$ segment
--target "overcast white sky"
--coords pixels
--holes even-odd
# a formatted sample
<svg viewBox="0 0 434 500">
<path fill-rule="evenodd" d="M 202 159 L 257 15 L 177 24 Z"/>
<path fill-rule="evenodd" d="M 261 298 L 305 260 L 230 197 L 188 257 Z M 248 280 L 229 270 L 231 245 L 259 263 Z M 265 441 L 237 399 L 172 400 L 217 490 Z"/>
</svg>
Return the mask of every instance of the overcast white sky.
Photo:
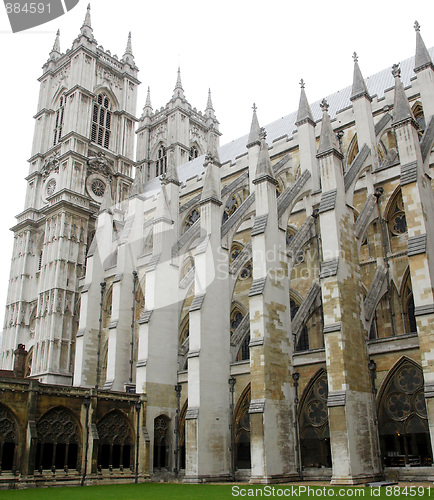
<svg viewBox="0 0 434 500">
<path fill-rule="evenodd" d="M 205 110 L 208 87 L 212 90 L 213 103 L 222 133 L 221 145 L 249 132 L 253 101 L 257 104 L 260 124 L 265 125 L 297 109 L 300 77 L 305 80 L 308 98 L 312 102 L 351 84 L 353 68 L 352 52 L 358 52 L 360 66 L 365 77 L 412 55 L 415 47 L 414 20 L 420 21 L 422 35 L 428 47 L 434 45 L 434 1 L 366 0 L 362 2 L 271 0 L 221 0 L 217 1 L 181 0 L 93 0 L 91 13 L 94 36 L 100 45 L 121 57 L 125 49 L 128 32 L 132 32 L 133 51 L 142 84 L 139 89 L 138 117 L 144 105 L 147 86 L 151 87 L 151 99 L 155 111 L 170 99 L 175 85 L 177 68 L 180 64 L 185 95 L 194 108 Z M 0 6 L 0 42 L 3 70 L 0 85 L 2 108 L 1 126 L 2 180 L 0 187 L 1 216 L 0 221 L 1 258 L 0 265 L 0 331 L 2 327 L 14 235 L 8 229 L 15 224 L 15 216 L 23 210 L 29 158 L 33 134 L 33 116 L 36 110 L 39 87 L 37 79 L 52 47 L 57 29 L 61 31 L 61 51 L 65 52 L 79 32 L 86 12 L 87 0 L 80 0 L 79 4 L 67 14 L 46 24 L 25 32 L 12 34 L 5 10 Z"/>
</svg>

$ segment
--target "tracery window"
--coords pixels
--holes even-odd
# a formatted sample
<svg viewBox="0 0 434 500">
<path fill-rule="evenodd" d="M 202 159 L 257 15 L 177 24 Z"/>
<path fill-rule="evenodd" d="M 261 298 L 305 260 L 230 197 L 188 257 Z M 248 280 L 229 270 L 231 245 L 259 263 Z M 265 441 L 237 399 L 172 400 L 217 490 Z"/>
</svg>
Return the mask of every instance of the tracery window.
<svg viewBox="0 0 434 500">
<path fill-rule="evenodd" d="M 402 294 L 402 309 L 404 314 L 405 322 L 405 329 L 406 333 L 413 333 L 417 332 L 417 326 L 415 314 L 415 307 L 413 295 L 411 282 L 410 273 L 408 272 L 405 279 Z"/>
<path fill-rule="evenodd" d="M 64 114 L 66 102 L 66 95 L 62 95 L 59 101 L 59 105 L 56 114 L 54 132 L 53 145 L 56 145 L 60 141 L 62 137 L 62 133 L 64 118 Z"/>
<path fill-rule="evenodd" d="M 300 445 L 301 449 L 302 465 L 305 467 L 331 467 L 331 459 L 330 438 L 327 405 L 328 391 L 327 374 L 323 369 L 312 380 L 306 388 L 301 399 L 299 411 Z"/>
<path fill-rule="evenodd" d="M 98 464 L 104 469 L 110 468 L 133 467 L 132 455 L 133 451 L 133 440 L 131 434 L 131 429 L 125 416 L 120 411 L 112 411 L 102 418 L 97 427 L 99 438 L 99 443 Z"/>
<path fill-rule="evenodd" d="M 170 420 L 168 416 L 164 415 L 160 415 L 154 419 L 154 440 L 153 461 L 153 465 L 154 469 L 160 470 L 169 466 L 169 426 Z"/>
<path fill-rule="evenodd" d="M 166 149 L 162 144 L 157 151 L 156 170 L 156 175 L 157 177 L 161 175 L 167 171 L 167 153 Z"/>
<path fill-rule="evenodd" d="M 38 446 L 37 444 L 35 467 L 36 470 L 57 468 L 55 469 L 79 469 L 79 462 L 81 435 L 79 423 L 68 409 L 61 407 L 57 407 L 50 410 L 41 417 L 37 424 Z"/>
<path fill-rule="evenodd" d="M 243 189 L 236 193 L 231 196 L 226 203 L 222 219 L 222 224 L 233 214 L 244 201 L 247 198 L 248 194 L 247 190 Z"/>
<path fill-rule="evenodd" d="M 235 438 L 235 465 L 237 469 L 251 469 L 250 440 L 250 420 L 249 409 L 251 397 L 250 383 L 242 393 L 236 406 L 234 412 L 233 422 Z"/>
<path fill-rule="evenodd" d="M 407 226 L 405 212 L 401 192 L 395 198 L 391 206 L 389 211 L 388 222 L 389 229 L 393 237 L 394 236 L 398 236 L 407 233 Z"/>
<path fill-rule="evenodd" d="M 403 358 L 397 366 L 387 377 L 380 399 L 378 414 L 379 418 L 381 450 L 385 466 L 429 466 L 432 462 L 432 455 L 428 425 L 427 412 L 424 394 L 424 384 L 422 371 L 420 367 L 410 360 Z"/>
<path fill-rule="evenodd" d="M 99 93 L 94 102 L 93 107 L 91 131 L 91 141 L 108 149 L 110 144 L 111 124 L 112 113 L 111 112 L 111 102 L 105 93 Z"/>
<path fill-rule="evenodd" d="M 252 275 L 252 261 L 249 261 L 242 269 L 239 275 L 239 279 L 241 280 L 245 280 L 251 277 Z"/>
<path fill-rule="evenodd" d="M 15 456 L 19 438 L 15 422 L 15 419 L 11 411 L 7 407 L 0 404 L 0 458 L 1 470 L 6 471 L 12 470 L 15 466 Z"/>
</svg>

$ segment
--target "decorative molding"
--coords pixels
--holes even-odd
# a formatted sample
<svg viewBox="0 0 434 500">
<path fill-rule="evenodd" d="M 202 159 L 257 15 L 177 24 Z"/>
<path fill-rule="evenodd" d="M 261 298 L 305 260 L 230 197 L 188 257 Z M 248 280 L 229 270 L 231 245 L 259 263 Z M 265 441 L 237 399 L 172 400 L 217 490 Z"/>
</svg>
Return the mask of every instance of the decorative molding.
<svg viewBox="0 0 434 500">
<path fill-rule="evenodd" d="M 252 339 L 249 344 L 249 347 L 253 347 L 262 346 L 264 345 L 264 338 L 262 337 L 260 338 Z"/>
<path fill-rule="evenodd" d="M 110 322 L 108 326 L 108 329 L 113 329 L 117 328 L 118 324 L 118 320 L 114 320 Z"/>
<path fill-rule="evenodd" d="M 319 209 L 319 214 L 332 210 L 334 210 L 336 202 L 337 194 L 337 189 L 322 193 L 321 198 Z"/>
<path fill-rule="evenodd" d="M 261 278 L 259 279 L 253 280 L 248 296 L 250 297 L 263 294 L 266 282 L 266 276 L 265 278 Z"/>
<path fill-rule="evenodd" d="M 323 333 L 324 334 L 341 331 L 342 326 L 340 321 L 336 323 L 333 323 L 323 327 Z"/>
<path fill-rule="evenodd" d="M 119 282 L 121 281 L 123 277 L 123 273 L 119 273 L 118 275 L 117 273 L 113 279 L 113 283 Z"/>
<path fill-rule="evenodd" d="M 200 310 L 202 307 L 206 294 L 201 294 L 195 296 L 190 307 L 189 312 Z"/>
<path fill-rule="evenodd" d="M 424 394 L 426 399 L 433 398 L 434 398 L 434 382 L 430 382 L 432 383 L 425 383 L 424 388 Z"/>
<path fill-rule="evenodd" d="M 327 403 L 327 407 L 330 407 L 345 406 L 346 402 L 346 392 L 344 391 L 334 391 L 329 393 Z"/>
<path fill-rule="evenodd" d="M 189 420 L 198 419 L 199 415 L 199 408 L 197 407 L 188 407 L 186 412 L 185 419 L 185 420 Z"/>
<path fill-rule="evenodd" d="M 335 259 L 326 260 L 322 262 L 321 270 L 320 275 L 320 279 L 328 278 L 329 277 L 336 276 L 337 274 L 338 269 L 339 265 L 339 258 L 335 258 Z"/>
<path fill-rule="evenodd" d="M 259 413 L 263 413 L 265 408 L 265 399 L 256 399 L 251 401 L 249 407 L 249 411 L 248 409 L 249 414 Z"/>
<path fill-rule="evenodd" d="M 76 334 L 76 338 L 83 337 L 85 333 L 85 329 L 79 329 Z"/>
<path fill-rule="evenodd" d="M 136 362 L 136 368 L 145 367 L 147 366 L 147 359 L 141 359 Z"/>
<path fill-rule="evenodd" d="M 257 216 L 255 219 L 254 224 L 251 231 L 251 237 L 262 234 L 265 232 L 267 224 L 268 218 L 268 214 L 263 214 L 265 215 Z"/>
<path fill-rule="evenodd" d="M 401 186 L 405 185 L 410 184 L 417 181 L 417 162 L 413 162 L 405 165 L 401 165 L 401 175 L 400 182 Z"/>
<path fill-rule="evenodd" d="M 195 349 L 197 350 L 190 350 L 188 353 L 187 358 L 190 359 L 195 358 L 200 356 L 200 349 Z"/>
<path fill-rule="evenodd" d="M 426 253 L 427 237 L 426 233 L 421 235 L 408 238 L 408 257 L 420 254 Z"/>
<path fill-rule="evenodd" d="M 414 312 L 415 316 L 422 316 L 432 314 L 434 313 L 434 304 L 430 304 L 428 305 L 415 307 L 415 311 Z"/>
<path fill-rule="evenodd" d="M 145 310 L 141 315 L 138 321 L 139 325 L 148 323 L 150 319 L 153 312 L 153 310 Z"/>
<path fill-rule="evenodd" d="M 115 173 L 113 167 L 113 162 L 107 158 L 103 152 L 95 153 L 90 155 L 87 160 L 88 169 L 88 175 L 93 173 L 97 173 L 102 175 L 107 178 L 110 182 L 112 178 Z"/>
</svg>

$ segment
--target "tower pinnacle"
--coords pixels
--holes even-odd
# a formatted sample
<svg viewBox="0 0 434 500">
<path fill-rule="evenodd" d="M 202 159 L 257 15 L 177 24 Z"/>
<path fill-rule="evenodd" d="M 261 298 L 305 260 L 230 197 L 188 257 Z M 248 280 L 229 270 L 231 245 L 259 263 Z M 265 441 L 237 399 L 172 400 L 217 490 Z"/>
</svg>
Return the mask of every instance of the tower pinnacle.
<svg viewBox="0 0 434 500">
<path fill-rule="evenodd" d="M 53 45 L 53 47 L 50 53 L 50 59 L 54 60 L 59 58 L 58 57 L 61 55 L 60 46 L 60 30 L 57 30 L 55 41 Z"/>
<path fill-rule="evenodd" d="M 174 99 L 178 98 L 178 97 L 182 98 L 186 97 L 184 95 L 184 91 L 182 85 L 181 78 L 181 74 L 180 67 L 178 67 L 176 84 L 174 89 L 173 98 Z"/>
<path fill-rule="evenodd" d="M 328 113 L 329 105 L 325 98 L 321 101 L 320 106 L 323 112 L 320 140 L 319 146 L 317 154 L 318 155 L 331 152 L 336 152 L 340 155 L 339 147 L 337 141 L 335 134 L 332 127 L 330 117 Z"/>
<path fill-rule="evenodd" d="M 393 120 L 392 124 L 395 125 L 399 123 L 408 121 L 409 120 L 415 122 L 413 114 L 411 110 L 410 105 L 406 96 L 404 88 L 402 82 L 400 78 L 401 74 L 401 70 L 399 64 L 394 64 L 392 67 L 392 74 L 395 79 L 395 88 L 394 101 L 393 116 Z"/>
<path fill-rule="evenodd" d="M 132 50 L 131 36 L 131 32 L 129 32 L 128 37 L 127 43 L 126 47 L 125 52 L 122 58 L 122 62 L 125 62 L 131 65 L 134 65 L 134 58 Z"/>
<path fill-rule="evenodd" d="M 258 120 L 256 111 L 257 109 L 255 102 L 252 107 L 253 111 L 253 113 L 250 131 L 247 144 L 247 148 L 254 145 L 258 144 L 259 146 L 260 142 L 260 138 L 261 128 L 260 128 Z"/>
<path fill-rule="evenodd" d="M 430 66 L 434 69 L 433 63 L 425 44 L 420 33 L 420 24 L 415 20 L 414 27 L 416 34 L 416 46 L 415 61 L 414 72 L 417 73 L 423 69 Z"/>
<path fill-rule="evenodd" d="M 303 79 L 301 79 L 300 84 L 301 89 L 299 105 L 298 113 L 297 115 L 296 126 L 300 125 L 306 121 L 310 121 L 314 126 L 315 124 L 312 113 L 305 91 L 305 83 Z"/>
<path fill-rule="evenodd" d="M 369 100 L 371 100 L 366 84 L 361 72 L 358 62 L 358 56 L 356 52 L 353 53 L 354 67 L 353 80 L 352 91 L 350 99 L 352 101 L 364 95 Z"/>
<path fill-rule="evenodd" d="M 81 34 L 89 38 L 93 38 L 93 30 L 91 24 L 91 17 L 90 12 L 91 8 L 90 4 L 88 4 L 86 13 L 84 21 L 80 31 L 81 31 Z"/>
</svg>

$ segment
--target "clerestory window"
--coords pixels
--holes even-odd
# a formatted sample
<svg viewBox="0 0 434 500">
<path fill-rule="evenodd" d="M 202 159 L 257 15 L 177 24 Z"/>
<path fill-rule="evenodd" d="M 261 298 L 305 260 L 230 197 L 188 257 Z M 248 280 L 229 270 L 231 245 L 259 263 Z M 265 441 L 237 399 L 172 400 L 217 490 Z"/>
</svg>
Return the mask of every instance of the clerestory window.
<svg viewBox="0 0 434 500">
<path fill-rule="evenodd" d="M 56 112 L 56 117 L 55 122 L 54 133 L 53 146 L 59 143 L 61 139 L 63 126 L 65 106 L 66 104 L 66 96 L 62 95 L 60 98 L 58 108 Z"/>
</svg>

